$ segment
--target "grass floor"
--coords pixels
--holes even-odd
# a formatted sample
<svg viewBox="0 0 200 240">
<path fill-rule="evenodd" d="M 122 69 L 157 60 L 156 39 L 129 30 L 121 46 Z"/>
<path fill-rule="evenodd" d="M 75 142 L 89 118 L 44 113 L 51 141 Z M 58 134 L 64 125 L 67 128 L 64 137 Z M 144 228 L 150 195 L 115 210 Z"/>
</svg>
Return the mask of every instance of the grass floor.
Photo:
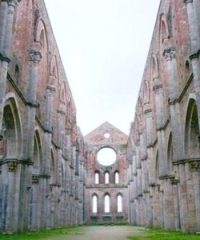
<svg viewBox="0 0 200 240">
<path fill-rule="evenodd" d="M 167 231 L 159 229 L 155 229 L 137 228 L 136 234 L 132 237 L 128 237 L 129 240 L 200 240 L 200 234 L 187 234 L 179 232 Z M 55 229 L 46 231 L 36 232 L 30 232 L 19 234 L 8 235 L 0 234 L 0 240 L 35 240 L 50 239 L 54 239 L 54 237 L 65 236 L 69 234 L 81 234 L 83 233 L 85 228 L 83 227 L 68 227 L 70 228 L 59 229 Z M 87 239 L 90 240 L 92 239 Z"/>
<path fill-rule="evenodd" d="M 0 234 L 0 240 L 33 240 L 48 239 L 52 239 L 50 238 L 71 234 L 80 234 L 82 231 L 83 230 L 82 227 L 68 227 L 70 228 L 52 229 L 47 231 L 33 232 L 22 233 L 9 235 L 7 234 Z"/>
<path fill-rule="evenodd" d="M 139 232 L 136 236 L 127 238 L 130 240 L 200 240 L 200 234 L 188 234 L 179 232 L 160 230 L 162 229 L 144 229 L 146 228 L 139 230 Z"/>
</svg>

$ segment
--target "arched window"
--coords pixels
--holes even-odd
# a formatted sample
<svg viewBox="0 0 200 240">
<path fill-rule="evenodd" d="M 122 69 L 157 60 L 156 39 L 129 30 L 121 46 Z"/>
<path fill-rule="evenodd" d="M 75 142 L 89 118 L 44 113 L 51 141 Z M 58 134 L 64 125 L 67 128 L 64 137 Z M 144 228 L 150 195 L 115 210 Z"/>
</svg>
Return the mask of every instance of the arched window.
<svg viewBox="0 0 200 240">
<path fill-rule="evenodd" d="M 99 184 L 99 172 L 95 172 L 95 184 Z"/>
<path fill-rule="evenodd" d="M 92 196 L 92 213 L 95 214 L 98 212 L 98 198 L 96 194 Z"/>
<path fill-rule="evenodd" d="M 118 213 L 122 213 L 123 211 L 123 199 L 121 194 L 118 194 L 117 197 L 117 211 Z"/>
<path fill-rule="evenodd" d="M 106 213 L 110 213 L 110 198 L 109 194 L 106 194 L 104 197 L 104 212 Z"/>
<path fill-rule="evenodd" d="M 105 184 L 109 184 L 110 179 L 108 178 L 110 178 L 109 173 L 110 172 L 105 172 Z"/>
<path fill-rule="evenodd" d="M 119 171 L 115 172 L 115 184 L 119 184 L 119 172 L 117 172 Z"/>
</svg>

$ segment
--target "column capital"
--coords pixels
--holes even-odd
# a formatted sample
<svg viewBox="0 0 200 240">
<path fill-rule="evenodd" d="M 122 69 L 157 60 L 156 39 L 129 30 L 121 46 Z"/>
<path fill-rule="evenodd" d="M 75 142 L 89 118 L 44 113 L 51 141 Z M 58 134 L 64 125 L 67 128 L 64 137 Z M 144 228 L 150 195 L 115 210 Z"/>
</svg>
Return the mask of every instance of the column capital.
<svg viewBox="0 0 200 240">
<path fill-rule="evenodd" d="M 172 61 L 172 58 L 173 60 L 176 56 L 176 52 L 175 47 L 168 47 L 170 48 L 166 48 L 163 53 L 163 55 L 166 59 L 168 61 Z"/>
<path fill-rule="evenodd" d="M 42 56 L 41 52 L 31 49 L 31 51 L 30 49 L 28 55 L 28 60 L 34 62 L 35 63 L 39 63 L 42 58 Z"/>
<path fill-rule="evenodd" d="M 12 6 L 12 7 L 16 8 L 18 4 L 21 0 L 2 0 L 2 2 L 7 2 L 8 6 Z"/>
<path fill-rule="evenodd" d="M 46 89 L 52 92 L 55 92 L 56 91 L 56 87 L 53 85 L 49 85 L 51 84 L 47 85 L 47 88 Z"/>
<path fill-rule="evenodd" d="M 185 5 L 186 4 L 193 3 L 193 0 L 184 0 Z"/>
<path fill-rule="evenodd" d="M 154 92 L 158 92 L 160 88 L 161 90 L 163 87 L 163 85 L 161 84 L 155 84 L 153 87 Z"/>
</svg>

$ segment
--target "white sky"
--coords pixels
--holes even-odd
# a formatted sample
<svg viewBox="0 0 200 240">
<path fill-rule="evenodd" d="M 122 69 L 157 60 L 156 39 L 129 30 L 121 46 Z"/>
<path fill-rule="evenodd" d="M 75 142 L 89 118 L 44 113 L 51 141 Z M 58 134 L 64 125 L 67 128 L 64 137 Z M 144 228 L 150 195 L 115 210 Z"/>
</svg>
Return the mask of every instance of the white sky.
<svg viewBox="0 0 200 240">
<path fill-rule="evenodd" d="M 135 106 L 141 81 L 155 21 L 160 0 L 56 0 L 45 0 L 49 15 L 65 69 L 75 102 L 77 109 L 77 117 L 78 123 L 84 135 L 86 134 L 104 122 L 108 121 L 126 133 L 129 133 L 130 124 L 134 118 Z"/>
</svg>

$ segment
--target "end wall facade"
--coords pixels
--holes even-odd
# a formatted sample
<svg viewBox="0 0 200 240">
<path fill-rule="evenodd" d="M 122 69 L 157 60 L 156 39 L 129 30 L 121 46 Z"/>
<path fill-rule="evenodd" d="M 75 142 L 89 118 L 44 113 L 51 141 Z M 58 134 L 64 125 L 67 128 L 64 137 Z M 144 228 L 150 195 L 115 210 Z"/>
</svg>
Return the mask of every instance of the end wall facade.
<svg viewBox="0 0 200 240">
<path fill-rule="evenodd" d="M 85 197 L 87 204 L 85 204 L 86 223 L 93 224 L 115 224 L 126 223 L 128 220 L 128 204 L 127 171 L 127 162 L 126 153 L 128 136 L 123 133 L 107 122 L 104 123 L 85 137 L 85 141 L 88 146 L 88 152 L 86 160 L 86 173 L 87 177 L 86 180 Z M 101 162 L 98 154 L 104 149 L 112 149 L 116 156 L 116 161 L 111 164 L 105 165 Z"/>
</svg>

